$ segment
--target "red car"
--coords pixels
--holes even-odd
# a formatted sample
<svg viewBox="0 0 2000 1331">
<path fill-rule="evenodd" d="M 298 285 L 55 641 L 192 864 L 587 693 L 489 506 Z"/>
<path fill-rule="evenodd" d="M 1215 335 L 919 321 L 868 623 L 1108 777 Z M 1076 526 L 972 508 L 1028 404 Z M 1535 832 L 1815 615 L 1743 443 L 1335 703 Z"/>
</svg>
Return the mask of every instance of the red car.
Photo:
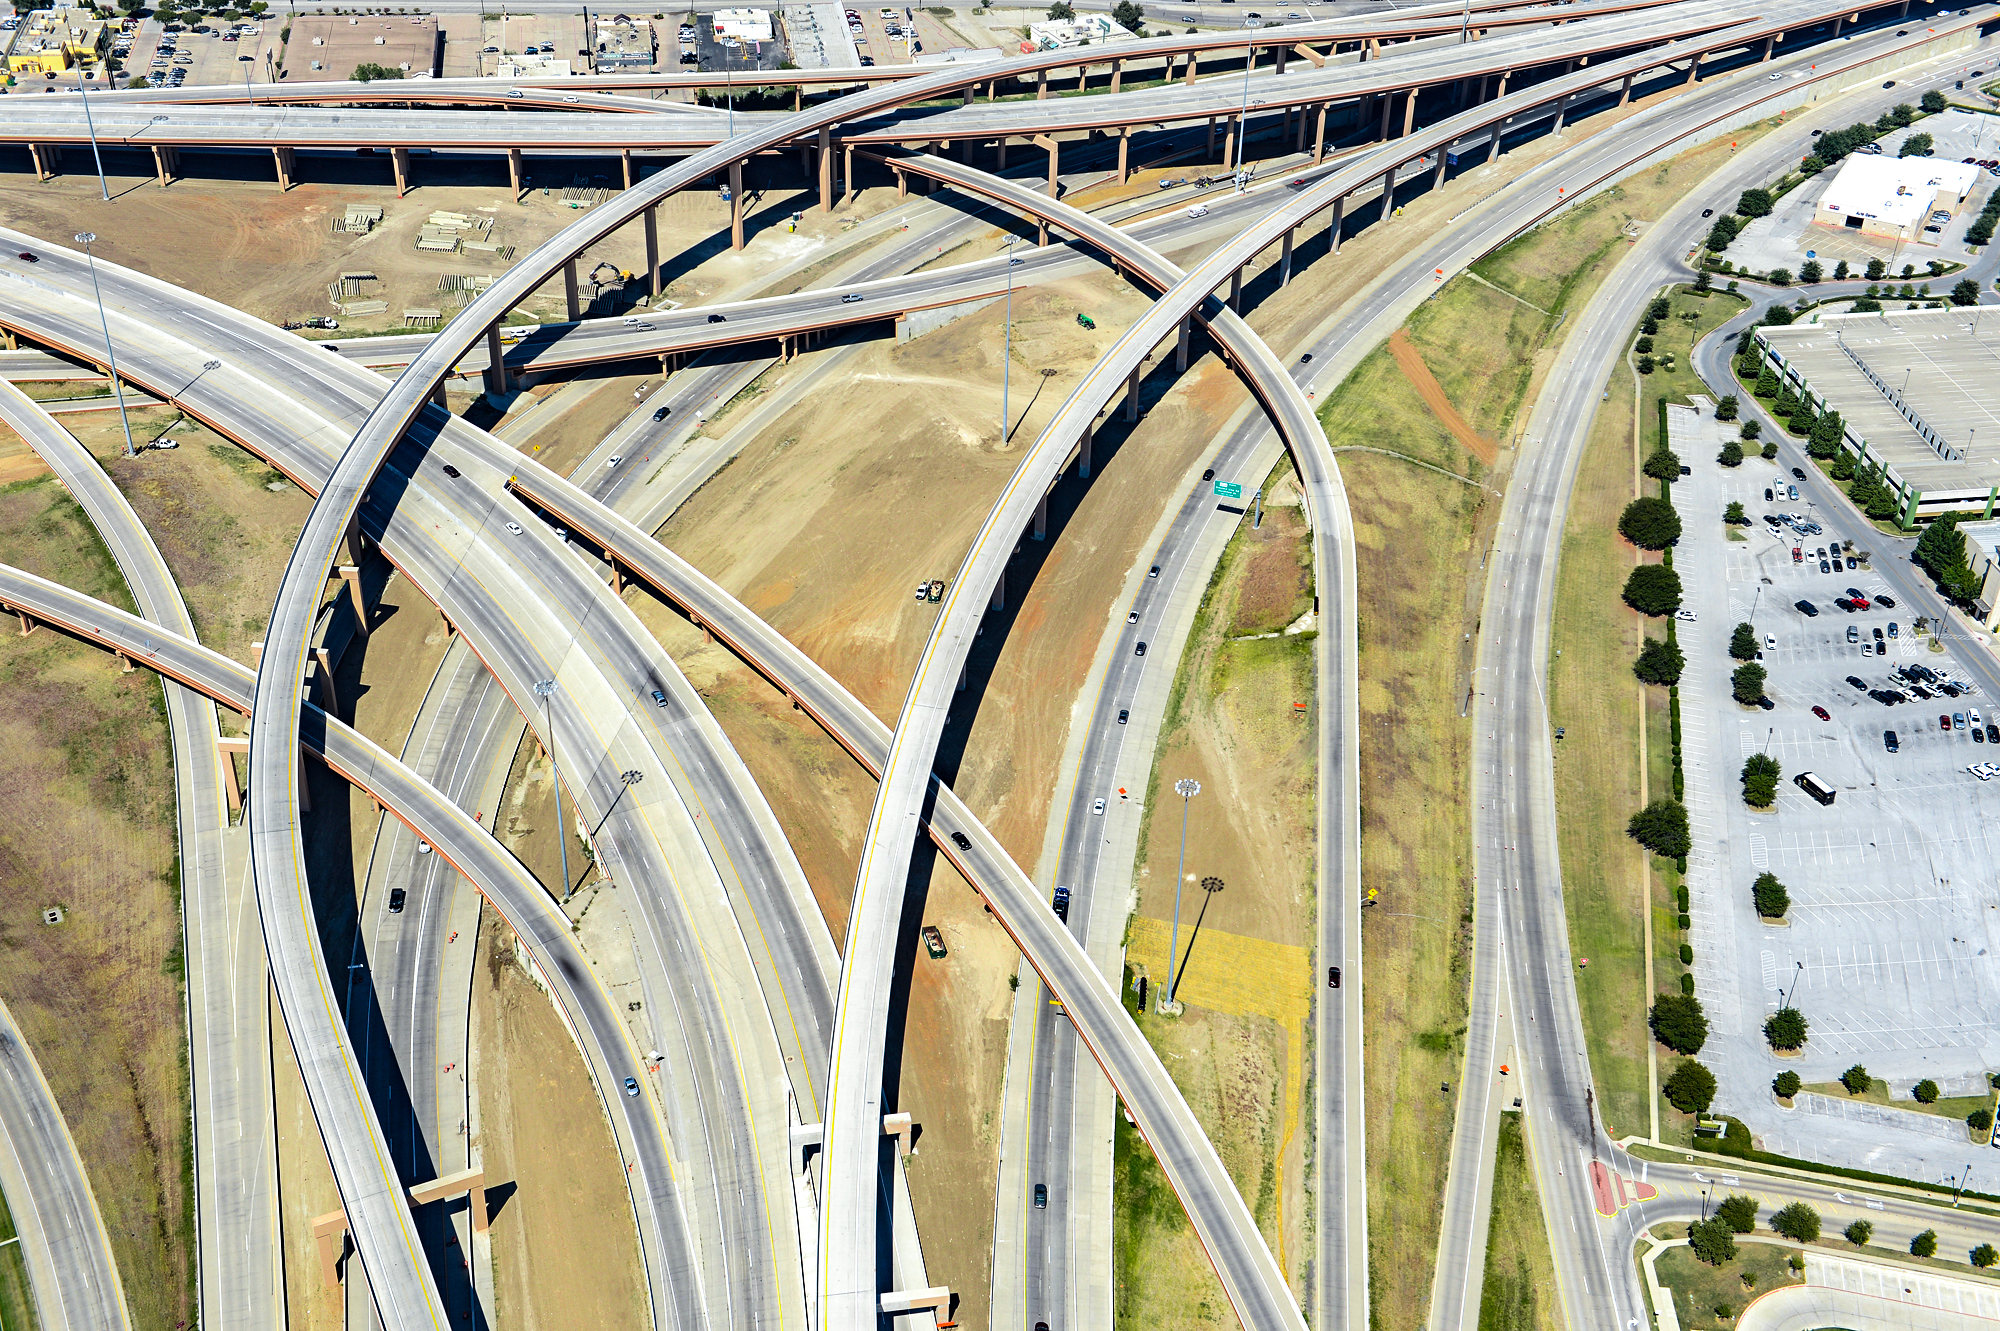
<svg viewBox="0 0 2000 1331">
<path fill-rule="evenodd" d="M 1951 717 L 1946 714 L 1939 714 L 1940 730 L 1949 732 L 1952 728 Z"/>
<path fill-rule="evenodd" d="M 1822 706 L 1814 705 L 1811 710 L 1817 717 L 1823 721 L 1831 721 L 1830 714 Z"/>
</svg>

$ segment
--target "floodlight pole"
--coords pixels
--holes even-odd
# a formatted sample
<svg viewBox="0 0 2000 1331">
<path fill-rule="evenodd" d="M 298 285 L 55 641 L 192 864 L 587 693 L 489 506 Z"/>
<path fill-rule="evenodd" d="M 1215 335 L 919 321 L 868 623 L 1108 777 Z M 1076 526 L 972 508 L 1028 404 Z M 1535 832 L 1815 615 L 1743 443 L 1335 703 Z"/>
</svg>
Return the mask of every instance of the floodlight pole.
<svg viewBox="0 0 2000 1331">
<path fill-rule="evenodd" d="M 563 792 L 555 741 L 549 710 L 549 699 L 558 686 L 552 678 L 534 682 L 533 690 L 543 701 L 549 753 L 555 782 L 556 818 L 563 882 L 563 901 L 568 902 L 571 892 L 571 883 L 567 870 L 567 850 L 562 808 Z"/>
<path fill-rule="evenodd" d="M 94 256 L 90 248 L 96 237 L 95 232 L 76 233 L 75 239 L 84 245 L 92 280 L 94 294 L 100 316 L 100 326 L 105 339 L 109 372 L 118 402 L 121 423 L 124 433 L 127 457 L 135 457 L 137 451 L 133 443 L 115 356 L 115 349 L 110 336 L 99 284 L 94 265 Z"/>
<path fill-rule="evenodd" d="M 1191 778 L 1181 778 L 1172 789 L 1183 798 L 1183 815 L 1179 859 L 1175 880 L 1176 889 L 1168 971 L 1169 987 L 1162 999 L 1162 1011 L 1168 1010 L 1173 1002 L 1172 982 L 1177 951 L 1178 923 L 1182 889 L 1184 883 L 1185 845 L 1189 800 L 1200 791 L 1200 782 Z"/>
<path fill-rule="evenodd" d="M 101 153 L 94 132 L 94 121 L 88 105 L 88 100 L 83 69 L 79 65 L 78 74 L 78 86 L 92 148 L 94 161 L 99 175 L 103 201 L 110 202 L 111 198 L 101 159 Z M 108 67 L 109 60 L 102 62 L 104 66 Z"/>
</svg>

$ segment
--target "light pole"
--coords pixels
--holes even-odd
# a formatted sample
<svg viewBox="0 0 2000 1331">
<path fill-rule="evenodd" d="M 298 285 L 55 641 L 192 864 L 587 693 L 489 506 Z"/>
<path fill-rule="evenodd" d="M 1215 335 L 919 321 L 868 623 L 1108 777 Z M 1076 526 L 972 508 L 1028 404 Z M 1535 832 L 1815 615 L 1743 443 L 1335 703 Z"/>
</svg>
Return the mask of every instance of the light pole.
<svg viewBox="0 0 2000 1331">
<path fill-rule="evenodd" d="M 99 175 L 103 201 L 107 202 L 111 201 L 101 159 L 101 155 L 94 132 L 94 122 L 89 108 L 84 71 L 79 67 L 78 74 L 78 86 L 92 148 L 94 161 Z M 101 63 L 108 68 L 108 60 Z"/>
<path fill-rule="evenodd" d="M 126 458 L 137 456 L 133 443 L 115 357 L 115 350 L 110 337 L 99 284 L 94 266 L 94 257 L 90 247 L 96 238 L 95 232 L 76 233 L 75 239 L 85 247 L 93 285 L 93 290 L 100 316 L 100 326 L 105 338 L 110 376 L 116 394 L 125 440 Z"/>
<path fill-rule="evenodd" d="M 1795 969 L 1794 984 L 1791 992 L 1795 995 L 1797 982 L 1803 970 L 1803 962 L 1795 962 Z M 1784 1010 L 1790 1006 L 1785 991 L 1781 986 L 1780 995 L 1780 1011 Z"/>
<path fill-rule="evenodd" d="M 1177 952 L 1178 922 L 1185 861 L 1185 846 L 1188 809 L 1188 801 L 1201 790 L 1199 782 L 1191 778 L 1182 778 L 1176 782 L 1172 789 L 1183 798 L 1183 822 L 1181 832 L 1180 851 L 1176 875 L 1176 892 L 1172 931 L 1170 937 L 1169 977 L 1170 981 L 1169 992 L 1162 996 L 1160 1011 L 1168 1011 L 1171 1004 L 1171 984 Z"/>
<path fill-rule="evenodd" d="M 1242 105 L 1239 115 L 1236 146 L 1235 181 L 1238 193 L 1244 192 L 1244 183 L 1242 179 L 1243 162 L 1247 149 L 1247 113 L 1249 102 L 1250 78 L 1254 65 L 1254 36 L 1246 39 L 1246 65 Z"/>
<path fill-rule="evenodd" d="M 543 701 L 550 759 L 555 780 L 556 818 L 563 879 L 563 901 L 568 902 L 570 895 L 570 881 L 567 870 L 566 833 L 563 826 L 562 804 L 563 794 L 554 733 L 549 714 L 549 699 L 558 686 L 552 678 L 533 683 L 533 690 Z"/>
<path fill-rule="evenodd" d="M 1204 876 L 1200 882 L 1205 894 L 1203 906 L 1198 915 L 1197 922 L 1191 934 L 1189 952 L 1180 958 L 1179 969 L 1173 974 L 1167 1001 L 1172 1002 L 1177 991 L 1179 981 L 1191 956 L 1194 943 L 1198 938 L 1199 930 L 1204 919 L 1207 907 L 1214 895 L 1220 892 L 1225 885 L 1224 880 L 1214 876 Z"/>
<path fill-rule="evenodd" d="M 1007 283 L 1003 347 L 1003 421 L 1002 446 L 1006 444 L 1011 432 L 1009 402 L 1009 393 L 1011 358 L 1011 323 L 1012 269 L 1014 265 L 1013 249 L 1020 237 L 1010 236 L 1007 245 Z"/>
</svg>

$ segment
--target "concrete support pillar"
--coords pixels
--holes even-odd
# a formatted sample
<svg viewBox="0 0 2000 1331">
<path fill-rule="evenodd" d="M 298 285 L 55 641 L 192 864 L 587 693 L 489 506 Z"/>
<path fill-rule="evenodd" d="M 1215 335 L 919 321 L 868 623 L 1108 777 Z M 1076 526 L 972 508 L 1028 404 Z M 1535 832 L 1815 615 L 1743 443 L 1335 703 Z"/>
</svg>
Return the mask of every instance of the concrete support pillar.
<svg viewBox="0 0 2000 1331">
<path fill-rule="evenodd" d="M 1415 107 L 1420 89 L 1411 87 L 1405 94 L 1405 110 L 1402 129 L 1400 137 L 1407 137 L 1412 133 Z"/>
<path fill-rule="evenodd" d="M 1239 267 L 1232 272 L 1229 295 L 1227 299 L 1228 306 L 1232 311 L 1240 313 L 1240 294 L 1243 269 Z"/>
<path fill-rule="evenodd" d="M 1037 71 L 1037 87 L 1036 100 L 1045 100 L 1048 94 L 1048 71 L 1046 67 Z"/>
<path fill-rule="evenodd" d="M 16 611 L 19 621 L 19 634 L 24 637 L 30 635 L 38 625 L 27 612 L 17 607 Z"/>
<path fill-rule="evenodd" d="M 1185 74 L 1185 82 L 1191 86 L 1197 77 L 1198 61 L 1198 53 L 1192 51 L 1188 53 Z"/>
<path fill-rule="evenodd" d="M 495 396 L 502 396 L 509 390 L 508 374 L 499 335 L 500 326 L 497 321 L 487 327 L 489 366 L 487 373 L 487 392 Z"/>
<path fill-rule="evenodd" d="M 297 755 L 299 804 L 301 811 L 310 813 L 312 809 L 304 752 L 302 748 Z"/>
<path fill-rule="evenodd" d="M 732 249 L 739 251 L 744 248 L 742 162 L 738 160 L 730 163 L 728 172 L 731 195 L 731 221 Z"/>
<path fill-rule="evenodd" d="M 1501 140 L 1505 127 L 1504 123 L 1497 123 L 1492 127 L 1493 135 L 1486 164 L 1490 165 L 1499 155 Z"/>
<path fill-rule="evenodd" d="M 1116 94 L 1120 91 L 1122 78 L 1122 60 L 1112 60 L 1111 65 L 1110 93 Z"/>
<path fill-rule="evenodd" d="M 511 189 L 516 202 L 520 202 L 523 191 L 522 172 L 522 151 L 516 147 L 507 150 L 507 158 Z"/>
<path fill-rule="evenodd" d="M 831 126 L 822 126 L 818 134 L 820 211 L 829 213 L 833 207 L 833 193 L 831 135 Z"/>
<path fill-rule="evenodd" d="M 1628 104 L 1631 90 L 1635 75 L 1627 73 L 1621 87 L 1621 92 L 1618 104 L 1621 107 Z"/>
<path fill-rule="evenodd" d="M 854 194 L 853 175 L 853 146 L 844 144 L 840 185 L 844 196 L 850 197 Z"/>
<path fill-rule="evenodd" d="M 1079 448 L 1079 456 L 1078 475 L 1080 479 L 1088 479 L 1092 471 L 1094 430 L 1091 425 L 1085 425 Z"/>
<path fill-rule="evenodd" d="M 1003 567 L 1001 575 L 996 581 L 990 604 L 990 611 L 997 614 L 1005 609 L 1005 571 Z"/>
<path fill-rule="evenodd" d="M 1178 371 L 1186 372 L 1189 362 L 1192 327 L 1192 316 L 1183 316 L 1179 324 L 1176 357 L 1176 367 Z"/>
<path fill-rule="evenodd" d="M 1120 185 L 1126 183 L 1129 177 L 1128 157 L 1130 133 L 1130 126 L 1120 128 L 1117 167 L 1117 180 Z"/>
<path fill-rule="evenodd" d="M 1691 60 L 1688 75 L 1685 86 L 1691 86 L 1698 81 L 1701 58 L 1701 53 L 1697 51 Z M 1838 35 L 1838 23 L 1837 21 L 1835 35 L 1836 39 Z"/>
<path fill-rule="evenodd" d="M 1276 48 L 1274 73 L 1281 76 L 1285 72 L 1289 48 L 1282 45 Z M 1254 53 L 1251 58 L 1254 64 Z"/>
<path fill-rule="evenodd" d="M 1836 17 L 1832 38 L 1834 40 L 1838 40 L 1840 36 L 1842 27 L 1847 20 L 1847 15 L 1841 15 Z M 1697 55 L 1697 64 L 1699 58 Z"/>
<path fill-rule="evenodd" d="M 1387 139 L 1394 94 L 1385 93 L 1377 95 L 1381 110 L 1380 121 L 1375 139 L 1379 142 Z"/>
<path fill-rule="evenodd" d="M 273 147 L 273 152 L 278 181 L 282 192 L 288 191 L 293 185 L 296 172 L 296 164 L 295 149 L 288 145 Z"/>
<path fill-rule="evenodd" d="M 398 198 L 404 197 L 409 187 L 409 150 L 405 147 L 394 147 L 390 150 Z"/>
<path fill-rule="evenodd" d="M 1046 139 L 1048 157 L 1048 195 L 1052 200 L 1059 198 L 1059 143 L 1052 136 Z"/>
<path fill-rule="evenodd" d="M 564 286 L 568 321 L 575 323 L 581 318 L 581 310 L 577 259 L 573 257 L 564 263 Z"/>
<path fill-rule="evenodd" d="M 360 581 L 360 568 L 352 564 L 339 565 L 338 573 L 345 587 L 356 622 L 358 636 L 366 638 L 369 632 L 367 609 Z"/>
<path fill-rule="evenodd" d="M 1326 120 L 1329 108 L 1327 103 L 1323 102 L 1318 105 L 1315 118 L 1315 130 L 1313 150 L 1313 164 L 1318 165 L 1323 161 Z"/>
<path fill-rule="evenodd" d="M 1347 196 L 1342 194 L 1334 203 L 1330 223 L 1330 252 L 1335 255 L 1339 254 L 1344 220 L 1344 212 Z"/>
<path fill-rule="evenodd" d="M 1775 40 L 1774 36 L 1767 36 L 1765 40 L 1763 52 L 1760 62 L 1766 62 L 1770 60 L 1772 56 L 1775 44 Z"/>
<path fill-rule="evenodd" d="M 324 1285 L 331 1290 L 340 1286 L 339 1265 L 340 1257 L 344 1254 L 347 1229 L 344 1211 L 336 1211 L 314 1219 L 311 1226 L 320 1259 Z"/>
<path fill-rule="evenodd" d="M 1139 399 L 1141 368 L 1136 366 L 1128 375 L 1127 392 L 1125 406 L 1125 419 L 1129 422 L 1137 421 L 1139 414 Z"/>
<path fill-rule="evenodd" d="M 1046 492 L 1039 500 L 1036 507 L 1033 520 L 1032 539 L 1039 541 L 1045 541 L 1047 532 L 1048 498 Z"/>
<path fill-rule="evenodd" d="M 1215 141 L 1216 117 L 1212 115 L 1208 118 L 1207 137 L 1205 147 L 1205 155 L 1213 156 Z"/>
<path fill-rule="evenodd" d="M 51 163 L 56 149 L 33 143 L 28 145 L 31 156 L 31 160 L 38 182 L 45 182 L 52 177 Z"/>
<path fill-rule="evenodd" d="M 1303 152 L 1305 143 L 1307 121 L 1310 107 L 1300 106 L 1292 113 L 1296 115 L 1297 122 L 1294 149 L 1295 153 Z"/>
<path fill-rule="evenodd" d="M 955 687 L 955 692 L 964 692 L 968 686 L 969 670 L 969 665 L 962 665 Z"/>
<path fill-rule="evenodd" d="M 430 400 L 441 409 L 449 411 L 446 382 L 444 379 L 439 379 L 433 387 Z"/>
<path fill-rule="evenodd" d="M 121 665 L 121 672 L 126 674 L 133 673 L 135 669 L 130 660 L 122 650 L 114 649 L 114 654 Z"/>
<path fill-rule="evenodd" d="M 242 808 L 242 792 L 233 757 L 235 752 L 248 752 L 248 737 L 225 737 L 216 735 L 216 754 L 223 781 L 228 810 L 231 815 L 240 815 Z"/>
<path fill-rule="evenodd" d="M 1006 168 L 1007 146 L 1007 138 L 1003 136 L 997 140 L 996 149 L 996 174 L 1005 172 Z"/>
<path fill-rule="evenodd" d="M 1049 242 L 1049 234 L 1047 222 L 1043 219 L 1037 219 L 1037 247 L 1046 247 Z"/>
<path fill-rule="evenodd" d="M 1507 70 L 1500 75 L 1499 82 L 1495 94 L 1495 98 L 1504 97 L 1507 92 L 1507 87 L 1511 77 L 1511 70 Z"/>
<path fill-rule="evenodd" d="M 1441 146 L 1438 151 L 1436 165 L 1433 176 L 1432 190 L 1440 188 L 1444 182 L 1447 166 L 1447 158 L 1446 149 Z"/>
<path fill-rule="evenodd" d="M 169 185 L 174 177 L 171 158 L 172 148 L 156 145 L 152 149 L 156 170 L 156 183 L 161 189 Z"/>
<path fill-rule="evenodd" d="M 1291 274 L 1294 237 L 1294 229 L 1287 229 L 1283 235 L 1281 253 L 1281 270 L 1280 285 L 1281 289 L 1288 285 Z"/>
<path fill-rule="evenodd" d="M 1222 164 L 1231 168 L 1236 161 L 1236 147 L 1240 125 L 1237 117 L 1230 117 L 1226 128 Z"/>
<path fill-rule="evenodd" d="M 657 300 L 661 293 L 659 278 L 660 266 L 657 215 L 658 204 L 646 209 L 642 215 L 646 258 L 646 282 L 649 300 Z"/>
<path fill-rule="evenodd" d="M 1394 208 L 1393 194 L 1395 183 L 1396 168 L 1392 167 L 1385 172 L 1382 183 L 1382 209 L 1381 220 L 1386 223 L 1393 216 Z"/>
<path fill-rule="evenodd" d="M 908 196 L 908 182 L 907 175 L 902 169 L 894 169 L 894 173 L 897 184 L 897 196 L 900 200 Z"/>
</svg>

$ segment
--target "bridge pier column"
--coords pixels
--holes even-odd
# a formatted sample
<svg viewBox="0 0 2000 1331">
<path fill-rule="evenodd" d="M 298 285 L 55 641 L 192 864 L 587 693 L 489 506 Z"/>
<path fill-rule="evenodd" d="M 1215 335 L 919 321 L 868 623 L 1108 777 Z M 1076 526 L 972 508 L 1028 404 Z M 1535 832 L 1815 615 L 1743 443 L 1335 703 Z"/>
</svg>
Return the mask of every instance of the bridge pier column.
<svg viewBox="0 0 2000 1331">
<path fill-rule="evenodd" d="M 1183 316 L 1179 324 L 1176 357 L 1176 367 L 1179 372 L 1188 369 L 1192 328 L 1192 316 Z"/>
<path fill-rule="evenodd" d="M 1001 575 L 996 581 L 989 608 L 992 613 L 999 613 L 1005 609 L 1005 573 L 1004 566 Z"/>
<path fill-rule="evenodd" d="M 1052 200 L 1059 198 L 1059 142 L 1051 136 L 1045 136 L 1045 144 L 1048 154 L 1048 195 Z"/>
<path fill-rule="evenodd" d="M 620 156 L 623 188 L 627 190 L 632 188 L 634 181 L 632 155 L 630 149 L 621 149 Z"/>
<path fill-rule="evenodd" d="M 1001 136 L 996 143 L 996 174 L 1006 171 L 1007 141 L 1006 136 Z"/>
<path fill-rule="evenodd" d="M 1511 78 L 1512 69 L 1501 72 L 1495 94 L 1496 98 L 1504 97 L 1507 92 L 1507 86 Z"/>
<path fill-rule="evenodd" d="M 1236 160 L 1236 150 L 1239 128 L 1239 118 L 1233 116 L 1228 119 L 1222 161 L 1222 166 L 1231 167 Z"/>
<path fill-rule="evenodd" d="M 494 397 L 504 396 L 509 389 L 508 375 L 500 339 L 500 326 L 497 321 L 487 327 L 487 337 L 489 364 L 486 374 L 487 393 Z"/>
<path fill-rule="evenodd" d="M 1048 71 L 1046 67 L 1037 71 L 1037 87 L 1036 100 L 1045 100 L 1048 93 Z"/>
<path fill-rule="evenodd" d="M 1634 75 L 1628 73 L 1623 80 L 1618 105 L 1622 107 L 1629 102 Z"/>
<path fill-rule="evenodd" d="M 1375 137 L 1375 141 L 1379 142 L 1387 139 L 1394 94 L 1390 93 L 1376 94 L 1380 105 L 1380 122 Z"/>
<path fill-rule="evenodd" d="M 1046 540 L 1048 508 L 1048 497 L 1046 493 L 1038 500 L 1033 519 L 1032 540 L 1041 541 Z"/>
<path fill-rule="evenodd" d="M 288 191 L 293 186 L 293 178 L 296 173 L 295 149 L 288 145 L 281 145 L 273 148 L 273 152 L 278 181 L 282 192 Z"/>
<path fill-rule="evenodd" d="M 1833 40 L 1839 40 L 1841 29 L 1849 16 L 1839 14 L 1836 18 L 1832 36 Z"/>
<path fill-rule="evenodd" d="M 338 573 L 349 598 L 350 606 L 355 618 L 358 636 L 367 638 L 369 631 L 367 610 L 360 582 L 360 568 L 353 564 L 339 565 Z"/>
<path fill-rule="evenodd" d="M 660 292 L 659 274 L 660 266 L 657 218 L 658 204 L 643 211 L 643 225 L 647 270 L 647 286 L 649 301 L 658 299 Z"/>
<path fill-rule="evenodd" d="M 1139 416 L 1139 396 L 1141 368 L 1135 367 L 1128 376 L 1127 391 L 1125 406 L 1125 419 L 1129 422 L 1135 422 Z"/>
<path fill-rule="evenodd" d="M 221 770 L 229 815 L 240 815 L 242 808 L 242 790 L 236 771 L 233 756 L 234 752 L 247 751 L 247 739 L 224 737 L 218 734 L 215 738 L 216 757 Z"/>
<path fill-rule="evenodd" d="M 573 256 L 564 263 L 564 286 L 568 321 L 574 323 L 581 319 L 581 311 L 577 261 Z"/>
<path fill-rule="evenodd" d="M 51 169 L 52 156 L 56 149 L 32 143 L 28 145 L 32 163 L 38 182 L 47 182 L 53 173 Z"/>
<path fill-rule="evenodd" d="M 1185 82 L 1191 86 L 1197 77 L 1198 61 L 1198 52 L 1189 51 L 1185 73 Z"/>
<path fill-rule="evenodd" d="M 1086 425 L 1080 441 L 1078 475 L 1080 479 L 1088 479 L 1092 471 L 1094 430 L 1091 425 Z"/>
<path fill-rule="evenodd" d="M 172 148 L 156 144 L 152 149 L 156 170 L 156 184 L 163 189 L 174 180 Z"/>
<path fill-rule="evenodd" d="M 1775 44 L 1775 35 L 1766 37 L 1760 63 L 1769 61 L 1772 57 Z"/>
<path fill-rule="evenodd" d="M 1334 255 L 1339 255 L 1347 196 L 1343 195 L 1334 202 L 1330 224 L 1330 252 Z"/>
<path fill-rule="evenodd" d="M 1313 152 L 1313 165 L 1319 165 L 1323 159 L 1326 121 L 1329 107 L 1327 103 L 1323 102 L 1318 105 L 1315 120 L 1315 130 Z"/>
<path fill-rule="evenodd" d="M 1552 130 L 1553 134 L 1560 135 L 1563 128 L 1567 107 L 1568 99 L 1562 98 L 1557 100 Z"/>
<path fill-rule="evenodd" d="M 405 147 L 392 147 L 391 158 L 398 198 L 404 197 L 409 186 L 409 150 Z"/>
<path fill-rule="evenodd" d="M 1495 124 L 1492 128 L 1493 136 L 1489 149 L 1489 153 L 1486 164 L 1490 165 L 1496 160 L 1500 150 L 1501 139 L 1505 126 L 1504 122 Z"/>
<path fill-rule="evenodd" d="M 1691 86 L 1698 81 L 1701 58 L 1701 52 L 1696 52 L 1692 57 L 1685 86 Z M 1834 36 L 1837 40 L 1839 24 L 1837 19 Z"/>
<path fill-rule="evenodd" d="M 1215 139 L 1216 117 L 1211 115 L 1208 120 L 1207 137 L 1205 147 L 1205 155 L 1212 156 L 1214 151 Z"/>
<path fill-rule="evenodd" d="M 1242 274 L 1243 270 L 1239 267 L 1232 272 L 1229 295 L 1227 299 L 1227 304 L 1232 311 L 1240 313 L 1240 294 Z"/>
<path fill-rule="evenodd" d="M 297 775 L 300 810 L 309 814 L 312 809 L 304 752 L 302 748 L 297 755 Z"/>
<path fill-rule="evenodd" d="M 843 197 L 852 197 L 854 192 L 853 177 L 853 147 L 850 143 L 843 147 L 842 166 L 840 184 Z"/>
<path fill-rule="evenodd" d="M 438 407 L 448 411 L 447 391 L 445 381 L 441 379 L 434 385 L 429 399 Z"/>
<path fill-rule="evenodd" d="M 1128 156 L 1130 133 L 1130 126 L 1120 128 L 1118 154 L 1117 177 L 1119 185 L 1126 183 L 1129 177 Z"/>
<path fill-rule="evenodd" d="M 1412 133 L 1413 127 L 1415 107 L 1420 89 L 1414 87 L 1405 92 L 1405 111 L 1402 131 L 1400 137 L 1407 137 Z"/>
<path fill-rule="evenodd" d="M 1294 237 L 1294 229 L 1287 229 L 1283 236 L 1281 254 L 1281 268 L 1280 285 L 1281 289 L 1287 286 L 1291 275 Z"/>
<path fill-rule="evenodd" d="M 900 169 L 893 169 L 897 184 L 897 196 L 900 200 L 908 196 L 908 182 L 906 173 Z"/>
<path fill-rule="evenodd" d="M 1395 205 L 1393 196 L 1395 184 L 1396 168 L 1392 167 L 1384 174 L 1382 186 L 1382 202 L 1381 221 L 1386 223 L 1393 217 Z"/>
<path fill-rule="evenodd" d="M 1309 108 L 1302 105 L 1287 112 L 1296 115 L 1296 131 L 1294 153 L 1302 153 L 1304 149 Z"/>
<path fill-rule="evenodd" d="M 731 192 L 731 221 L 732 249 L 739 251 L 745 247 L 743 217 L 742 161 L 738 160 L 729 164 L 729 180 Z"/>
<path fill-rule="evenodd" d="M 37 626 L 36 621 L 25 611 L 17 607 L 16 611 L 19 621 L 19 635 L 25 637 L 30 635 Z"/>
<path fill-rule="evenodd" d="M 522 181 L 522 151 L 516 147 L 507 150 L 507 160 L 511 187 L 516 203 L 520 202 L 523 190 Z"/>
<path fill-rule="evenodd" d="M 818 135 L 819 158 L 818 167 L 820 202 L 820 212 L 830 212 L 833 207 L 832 189 L 833 185 L 832 170 L 831 126 L 822 126 Z"/>
<path fill-rule="evenodd" d="M 1274 74 L 1281 75 L 1285 72 L 1289 51 L 1288 47 L 1280 46 L 1275 49 L 1275 61 Z M 1254 64 L 1254 54 L 1251 58 Z"/>
<path fill-rule="evenodd" d="M 1122 60 L 1112 60 L 1111 65 L 1110 93 L 1116 94 L 1120 91 L 1122 78 Z"/>
</svg>

